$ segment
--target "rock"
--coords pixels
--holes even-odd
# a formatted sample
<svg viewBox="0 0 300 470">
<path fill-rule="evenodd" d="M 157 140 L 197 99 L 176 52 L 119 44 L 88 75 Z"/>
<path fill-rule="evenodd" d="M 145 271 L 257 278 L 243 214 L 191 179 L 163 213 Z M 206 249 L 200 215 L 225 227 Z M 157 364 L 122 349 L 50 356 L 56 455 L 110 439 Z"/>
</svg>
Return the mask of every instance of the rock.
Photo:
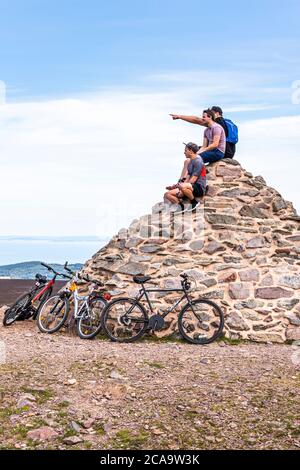
<svg viewBox="0 0 300 470">
<path fill-rule="evenodd" d="M 288 208 L 287 207 L 287 205 L 283 198 L 279 197 L 275 198 L 272 204 L 273 211 L 276 212 L 280 211 L 280 210 Z"/>
<path fill-rule="evenodd" d="M 248 299 L 250 300 L 239 302 L 234 304 L 234 308 L 235 308 L 239 310 L 246 308 L 251 309 L 253 309 L 257 307 L 257 301 L 256 301 L 253 299 Z"/>
<path fill-rule="evenodd" d="M 74 385 L 78 382 L 77 381 L 75 378 L 71 378 L 70 380 L 69 378 L 65 384 L 68 385 Z"/>
<path fill-rule="evenodd" d="M 17 403 L 17 408 L 22 408 L 28 406 L 33 406 L 34 402 L 36 402 L 36 399 L 34 395 L 27 393 L 29 394 L 25 394 L 20 397 Z"/>
<path fill-rule="evenodd" d="M 235 271 L 231 271 L 227 272 L 225 270 L 225 272 L 220 274 L 218 277 L 218 281 L 221 283 L 229 282 L 233 282 L 236 281 L 237 277 L 237 275 Z"/>
<path fill-rule="evenodd" d="M 239 276 L 241 281 L 253 281 L 257 282 L 259 279 L 259 271 L 256 269 L 247 269 L 249 270 L 241 271 L 239 272 Z"/>
<path fill-rule="evenodd" d="M 29 439 L 43 441 L 53 440 L 59 436 L 58 432 L 57 432 L 52 428 L 48 426 L 45 426 L 32 430 L 27 433 L 27 438 Z"/>
<path fill-rule="evenodd" d="M 130 248 L 135 247 L 142 243 L 143 239 L 138 237 L 130 237 L 126 242 L 125 246 L 126 248 Z"/>
<path fill-rule="evenodd" d="M 189 245 L 189 248 L 194 251 L 197 251 L 202 250 L 202 249 L 204 245 L 204 241 L 202 240 L 196 240 L 192 241 Z"/>
<path fill-rule="evenodd" d="M 259 236 L 251 238 L 246 244 L 246 247 L 249 248 L 259 248 L 264 246 L 265 245 L 265 241 L 264 237 Z"/>
<path fill-rule="evenodd" d="M 139 248 L 140 252 L 147 253 L 154 253 L 158 251 L 162 251 L 163 249 L 160 244 L 150 244 L 148 245 L 144 245 Z"/>
<path fill-rule="evenodd" d="M 187 275 L 192 277 L 196 279 L 194 280 L 200 281 L 198 280 L 203 280 L 205 276 L 203 272 L 199 270 L 193 269 L 189 269 L 184 271 Z M 172 275 L 171 272 L 170 274 Z M 176 273 L 175 275 L 177 275 Z"/>
<path fill-rule="evenodd" d="M 207 278 L 209 279 L 205 279 L 201 281 L 199 282 L 207 287 L 211 287 L 217 284 L 217 281 L 216 280 L 212 278 Z"/>
<path fill-rule="evenodd" d="M 223 192 L 218 193 L 218 196 L 222 197 L 231 198 L 235 199 L 236 198 L 240 196 L 248 196 L 252 198 L 253 197 L 257 196 L 259 193 L 259 191 L 255 190 L 246 189 L 240 188 L 234 188 L 234 189 L 222 191 Z"/>
<path fill-rule="evenodd" d="M 260 286 L 272 286 L 274 283 L 273 278 L 271 274 L 269 274 L 263 278 L 260 283 Z"/>
<path fill-rule="evenodd" d="M 240 283 L 230 283 L 229 286 L 229 294 L 232 299 L 246 299 L 250 297 L 250 284 Z"/>
<path fill-rule="evenodd" d="M 239 178 L 241 175 L 241 168 L 239 167 L 229 167 L 225 165 L 219 165 L 216 169 L 216 176 L 228 176 L 236 178 Z"/>
<path fill-rule="evenodd" d="M 296 306 L 299 302 L 299 299 L 295 298 L 292 299 L 280 300 L 277 304 L 279 308 L 284 308 L 282 309 L 290 310 Z"/>
<path fill-rule="evenodd" d="M 246 331 L 250 329 L 250 328 L 246 322 L 237 312 L 233 311 L 233 313 L 232 311 L 228 317 L 227 316 L 226 323 L 227 325 L 234 330 L 241 331 Z"/>
<path fill-rule="evenodd" d="M 224 297 L 224 290 L 223 290 L 219 289 L 221 290 L 216 290 L 208 292 L 202 293 L 202 297 L 208 299 L 223 299 Z"/>
<path fill-rule="evenodd" d="M 84 441 L 83 440 L 81 437 L 77 436 L 70 436 L 63 439 L 63 443 L 67 445 L 75 445 L 80 443 Z"/>
<path fill-rule="evenodd" d="M 221 251 L 225 251 L 226 249 L 222 244 L 216 241 L 211 241 L 213 242 L 208 243 L 205 247 L 203 251 L 206 253 L 211 255 L 217 252 Z"/>
<path fill-rule="evenodd" d="M 300 275 L 284 275 L 279 278 L 278 283 L 287 287 L 289 287 L 293 289 L 300 289 Z"/>
<path fill-rule="evenodd" d="M 152 260 L 152 256 L 148 255 L 138 255 L 134 254 L 130 256 L 130 260 L 129 261 L 134 263 L 147 262 L 151 261 Z"/>
<path fill-rule="evenodd" d="M 201 364 L 206 364 L 204 365 L 209 364 L 212 362 L 207 358 L 202 358 L 200 361 Z"/>
<path fill-rule="evenodd" d="M 272 343 L 283 342 L 285 338 L 279 333 L 265 332 L 260 332 L 256 333 L 253 333 L 249 334 L 249 338 L 251 341 L 258 342 L 266 342 L 264 343 L 270 342 Z"/>
<path fill-rule="evenodd" d="M 300 234 L 298 235 L 290 236 L 286 238 L 289 242 L 290 241 L 295 242 L 300 241 Z"/>
<path fill-rule="evenodd" d="M 93 425 L 95 423 L 95 419 L 91 418 L 88 419 L 82 422 L 82 425 L 84 429 L 90 429 Z"/>
<path fill-rule="evenodd" d="M 6 311 L 9 307 L 10 306 L 4 305 L 0 307 L 0 317 L 4 316 L 4 315 Z"/>
<path fill-rule="evenodd" d="M 215 214 L 211 213 L 206 216 L 208 222 L 212 224 L 233 225 L 237 223 L 237 218 L 233 216 L 224 214 Z"/>
<path fill-rule="evenodd" d="M 146 270 L 146 266 L 140 263 L 133 262 L 129 262 L 118 268 L 117 271 L 120 273 L 126 274 L 134 276 L 135 275 L 142 275 L 144 274 Z"/>
<path fill-rule="evenodd" d="M 285 317 L 289 319 L 289 321 L 292 325 L 299 326 L 300 326 L 300 316 L 299 318 L 296 314 L 292 313 L 287 313 L 286 312 Z"/>
<path fill-rule="evenodd" d="M 292 341 L 300 340 L 300 328 L 298 327 L 288 327 L 286 331 L 286 334 L 287 340 L 294 340 Z"/>
<path fill-rule="evenodd" d="M 262 287 L 264 288 L 259 288 L 255 290 L 255 297 L 264 299 L 268 299 L 287 298 L 291 297 L 295 294 L 291 291 L 289 291 L 280 287 Z"/>
<path fill-rule="evenodd" d="M 265 219 L 263 218 L 268 218 L 268 215 L 259 208 L 254 205 L 250 206 L 249 205 L 245 205 L 240 209 L 239 214 L 244 217 L 260 218 Z"/>
<path fill-rule="evenodd" d="M 115 380 L 119 380 L 124 381 L 124 377 L 117 371 L 116 370 L 112 370 L 110 374 L 110 378 L 111 378 Z"/>
</svg>

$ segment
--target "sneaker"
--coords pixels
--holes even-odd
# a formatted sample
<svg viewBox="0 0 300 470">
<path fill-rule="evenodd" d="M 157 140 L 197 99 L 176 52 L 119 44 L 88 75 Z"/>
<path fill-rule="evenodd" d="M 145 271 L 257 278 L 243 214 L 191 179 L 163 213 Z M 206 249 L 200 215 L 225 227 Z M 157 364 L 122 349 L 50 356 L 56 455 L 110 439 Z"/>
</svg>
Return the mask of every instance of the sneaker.
<svg viewBox="0 0 300 470">
<path fill-rule="evenodd" d="M 200 207 L 200 202 L 195 200 L 191 202 L 191 208 L 185 211 L 188 212 L 194 212 L 199 205 Z"/>
<path fill-rule="evenodd" d="M 181 202 L 179 202 L 178 206 L 178 210 L 176 212 L 180 213 L 181 212 L 185 212 L 186 209 L 184 204 Z"/>
</svg>

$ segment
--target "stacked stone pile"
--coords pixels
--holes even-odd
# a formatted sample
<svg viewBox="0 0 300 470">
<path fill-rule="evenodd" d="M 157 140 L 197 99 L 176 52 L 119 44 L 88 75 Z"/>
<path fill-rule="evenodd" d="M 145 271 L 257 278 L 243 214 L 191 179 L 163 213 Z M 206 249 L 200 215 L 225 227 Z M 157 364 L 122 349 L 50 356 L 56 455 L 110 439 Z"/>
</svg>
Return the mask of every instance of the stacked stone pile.
<svg viewBox="0 0 300 470">
<path fill-rule="evenodd" d="M 197 291 L 193 292 L 194 297 L 202 296 L 214 300 L 220 304 L 225 314 L 225 332 L 228 337 L 260 341 L 282 342 L 300 338 L 300 219 L 291 202 L 285 201 L 276 190 L 268 186 L 261 176 L 256 177 L 243 169 L 237 161 L 226 159 L 209 166 L 208 182 L 209 190 L 196 213 L 172 214 L 163 203 L 156 204 L 151 213 L 133 221 L 128 229 L 123 229 L 85 264 L 85 270 L 103 280 L 113 295 L 135 295 L 139 287 L 131 281 L 133 275 L 145 274 L 153 276 L 149 286 L 176 287 L 180 284 L 179 273 L 186 272 L 197 280 Z M 176 296 L 159 293 L 152 296 L 158 310 L 170 305 Z M 161 334 L 170 336 L 176 329 L 176 312 L 168 317 L 167 327 Z"/>
</svg>

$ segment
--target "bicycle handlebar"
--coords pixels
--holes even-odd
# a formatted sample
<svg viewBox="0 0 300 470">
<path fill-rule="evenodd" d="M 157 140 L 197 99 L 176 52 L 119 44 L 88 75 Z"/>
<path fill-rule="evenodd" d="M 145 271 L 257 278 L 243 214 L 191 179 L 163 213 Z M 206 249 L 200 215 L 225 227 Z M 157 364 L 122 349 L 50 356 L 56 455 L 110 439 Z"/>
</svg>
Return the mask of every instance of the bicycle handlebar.
<svg viewBox="0 0 300 470">
<path fill-rule="evenodd" d="M 68 266 L 68 262 L 66 262 L 64 266 L 64 269 L 70 273 L 73 275 L 71 276 L 76 276 L 76 274 L 78 278 L 87 282 L 91 282 L 96 284 L 97 285 L 102 287 L 104 284 L 100 281 L 93 279 L 90 278 L 89 275 L 85 276 L 79 273 L 77 273 L 71 270 Z"/>
<path fill-rule="evenodd" d="M 66 275 L 67 274 L 61 273 L 60 273 L 56 271 L 49 265 L 43 262 L 39 263 L 50 271 L 54 273 L 55 275 L 70 279 L 71 279 L 71 277 Z"/>
</svg>

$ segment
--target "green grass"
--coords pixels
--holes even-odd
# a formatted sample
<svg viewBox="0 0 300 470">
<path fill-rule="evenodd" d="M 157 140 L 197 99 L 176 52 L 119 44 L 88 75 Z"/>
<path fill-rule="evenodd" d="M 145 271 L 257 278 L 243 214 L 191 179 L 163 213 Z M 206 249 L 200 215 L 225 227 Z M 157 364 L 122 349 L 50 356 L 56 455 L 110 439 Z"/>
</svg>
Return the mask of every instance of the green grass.
<svg viewBox="0 0 300 470">
<path fill-rule="evenodd" d="M 1 409 L 0 410 L 0 419 L 4 419 L 11 416 L 17 414 L 15 415 L 20 414 L 29 410 L 29 406 L 25 406 L 21 408 L 9 407 L 8 407 Z"/>
<path fill-rule="evenodd" d="M 137 450 L 143 448 L 143 446 L 145 442 L 149 436 L 149 434 L 144 431 L 142 431 L 137 434 L 133 434 L 131 431 L 127 429 L 123 429 L 123 430 L 118 431 L 115 436 L 113 443 L 114 448 L 124 448 L 132 450 Z"/>
<path fill-rule="evenodd" d="M 162 363 L 154 361 L 150 362 L 152 361 L 145 361 L 143 362 L 153 368 L 159 369 L 163 369 L 165 367 Z"/>
<path fill-rule="evenodd" d="M 26 387 L 22 387 L 22 390 L 23 392 L 32 394 L 36 399 L 37 404 L 43 404 L 50 400 L 52 397 L 53 399 L 53 393 L 50 389 L 40 390 L 33 389 Z"/>
</svg>

